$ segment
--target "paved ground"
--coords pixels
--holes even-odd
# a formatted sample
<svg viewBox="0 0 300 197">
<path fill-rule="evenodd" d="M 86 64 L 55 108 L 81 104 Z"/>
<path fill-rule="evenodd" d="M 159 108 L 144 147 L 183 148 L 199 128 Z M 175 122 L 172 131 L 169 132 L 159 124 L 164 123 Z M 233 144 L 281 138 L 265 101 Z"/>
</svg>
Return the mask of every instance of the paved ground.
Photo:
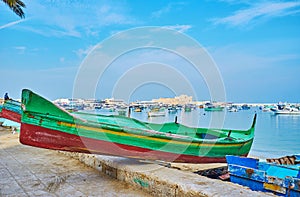
<svg viewBox="0 0 300 197">
<path fill-rule="evenodd" d="M 106 175 L 86 166 L 77 160 L 71 158 L 55 151 L 37 148 L 21 145 L 18 141 L 18 133 L 13 134 L 8 130 L 0 127 L 0 196 L 65 196 L 63 197 L 72 196 L 149 196 L 149 194 L 143 192 L 139 189 L 135 188 L 130 185 L 111 178 Z"/>
</svg>

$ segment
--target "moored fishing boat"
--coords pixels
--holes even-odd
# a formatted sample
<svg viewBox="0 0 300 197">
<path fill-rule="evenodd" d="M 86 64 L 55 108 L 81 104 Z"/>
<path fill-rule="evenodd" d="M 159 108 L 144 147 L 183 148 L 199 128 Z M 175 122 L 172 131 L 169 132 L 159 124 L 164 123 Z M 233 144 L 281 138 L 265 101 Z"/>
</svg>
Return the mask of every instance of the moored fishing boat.
<svg viewBox="0 0 300 197">
<path fill-rule="evenodd" d="M 5 100 L 4 104 L 3 104 L 1 113 L 2 117 L 12 121 L 20 123 L 21 121 L 21 102 L 15 100 L 9 99 L 7 100 Z"/>
<path fill-rule="evenodd" d="M 297 108 L 293 108 L 277 109 L 273 109 L 275 108 L 271 109 L 271 111 L 273 111 L 275 115 L 300 115 L 300 110 L 298 110 Z"/>
<path fill-rule="evenodd" d="M 226 156 L 231 183 L 232 182 L 245 186 L 246 186 L 253 190 L 267 192 L 271 192 L 277 195 L 282 196 L 296 197 L 300 196 L 300 155 L 288 156 L 276 159 L 268 159 L 265 161 L 259 161 L 259 159 L 234 156 Z"/>
<path fill-rule="evenodd" d="M 273 111 L 275 115 L 300 115 L 300 110 L 294 106 L 289 105 L 280 103 L 275 107 L 271 108 L 271 111 Z"/>
<path fill-rule="evenodd" d="M 128 112 L 127 108 L 117 108 L 117 111 L 118 115 L 122 116 L 126 116 L 127 110 Z"/>
<path fill-rule="evenodd" d="M 223 111 L 224 107 L 220 105 L 209 103 L 207 103 L 204 108 L 205 111 Z"/>
<path fill-rule="evenodd" d="M 164 111 L 149 111 L 148 113 L 148 117 L 161 117 L 166 115 L 166 112 Z"/>
<path fill-rule="evenodd" d="M 142 109 L 140 107 L 136 107 L 135 109 L 134 107 L 134 112 L 142 112 Z"/>
<path fill-rule="evenodd" d="M 76 152 L 111 155 L 143 159 L 196 163 L 226 162 L 225 155 L 248 155 L 254 138 L 254 130 L 256 119 L 256 114 L 250 129 L 246 130 L 213 129 L 201 128 L 193 128 L 182 125 L 175 122 L 162 124 L 145 123 L 135 119 L 119 116 L 109 116 L 81 113 L 77 113 L 71 114 L 59 108 L 54 104 L 29 90 L 26 89 L 22 91 L 22 110 L 23 108 L 21 127 L 20 142 L 24 144 L 44 148 Z"/>
<path fill-rule="evenodd" d="M 157 117 L 166 116 L 165 108 L 156 107 L 152 109 L 148 112 L 148 117 Z"/>
<path fill-rule="evenodd" d="M 162 117 L 166 115 L 166 113 L 162 111 L 156 112 L 150 112 L 152 111 L 148 112 L 148 117 Z"/>
<path fill-rule="evenodd" d="M 206 111 L 223 111 L 224 107 L 218 106 L 214 106 L 216 107 L 207 107 L 203 109 Z"/>
<path fill-rule="evenodd" d="M 238 112 L 239 110 L 237 106 L 231 106 L 228 108 L 228 112 Z"/>
</svg>

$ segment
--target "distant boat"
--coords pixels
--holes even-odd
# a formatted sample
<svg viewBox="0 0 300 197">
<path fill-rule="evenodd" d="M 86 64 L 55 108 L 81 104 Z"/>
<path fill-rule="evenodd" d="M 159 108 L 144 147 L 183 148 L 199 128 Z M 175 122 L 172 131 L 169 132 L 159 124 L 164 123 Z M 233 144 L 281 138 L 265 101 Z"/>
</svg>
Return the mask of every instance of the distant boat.
<svg viewBox="0 0 300 197">
<path fill-rule="evenodd" d="M 224 107 L 222 106 L 208 106 L 203 109 L 206 111 L 223 111 Z"/>
<path fill-rule="evenodd" d="M 168 109 L 168 113 L 173 114 L 177 113 L 177 111 L 176 107 L 171 107 L 169 108 Z"/>
<path fill-rule="evenodd" d="M 278 111 L 273 111 L 275 115 L 276 114 L 281 115 L 279 114 L 286 115 L 300 115 L 300 111 L 298 109 L 297 111 L 291 110 L 276 110 Z"/>
<path fill-rule="evenodd" d="M 21 121 L 21 102 L 15 100 L 9 99 L 7 101 L 6 99 L 2 107 L 1 115 L 2 117 L 7 119 L 13 121 L 20 123 Z"/>
<path fill-rule="evenodd" d="M 168 113 L 173 114 L 177 113 L 177 109 L 176 105 L 169 105 L 167 109 L 168 111 Z"/>
<path fill-rule="evenodd" d="M 184 111 L 187 112 L 191 112 L 192 110 L 192 108 L 190 107 L 186 107 L 188 106 L 184 107 Z"/>
<path fill-rule="evenodd" d="M 238 112 L 238 110 L 239 112 L 238 107 L 234 106 L 232 106 L 228 108 L 228 112 Z"/>
<path fill-rule="evenodd" d="M 197 128 L 187 127 L 176 122 L 161 124 L 148 123 L 127 117 L 111 115 L 110 116 L 90 114 L 78 113 L 71 114 L 49 101 L 29 90 L 25 89 L 22 92 L 22 119 L 20 137 L 21 144 L 50 149 L 86 153 L 110 155 L 143 159 L 193 163 L 201 163 L 226 162 L 225 155 L 248 155 L 253 142 L 256 119 L 255 114 L 251 128 L 247 130 L 217 129 Z"/>
<path fill-rule="evenodd" d="M 159 117 L 166 116 L 165 108 L 155 108 L 151 109 L 148 113 L 148 117 Z"/>
<path fill-rule="evenodd" d="M 191 104 L 187 104 L 185 105 L 184 106 L 184 111 L 186 112 L 190 112 L 195 109 L 196 109 L 196 105 Z"/>
<path fill-rule="evenodd" d="M 246 110 L 250 109 L 250 106 L 246 105 L 248 104 L 244 104 L 240 107 L 244 110 Z"/>
<path fill-rule="evenodd" d="M 290 106 L 285 106 L 277 105 L 277 107 L 275 108 L 271 108 L 271 112 L 272 111 L 275 113 L 273 114 L 291 115 L 300 115 L 300 110 L 298 108 Z"/>
<path fill-rule="evenodd" d="M 270 105 L 265 105 L 267 106 L 262 107 L 262 111 L 265 112 L 270 112 L 271 110 L 274 106 Z"/>
<path fill-rule="evenodd" d="M 149 111 L 148 113 L 148 117 L 161 117 L 166 116 L 166 113 L 164 111 L 152 112 L 154 111 Z"/>
<path fill-rule="evenodd" d="M 134 109 L 134 112 L 142 112 L 142 109 L 138 107 Z"/>
<path fill-rule="evenodd" d="M 280 196 L 293 197 L 300 197 L 300 155 L 294 155 L 292 156 L 288 156 L 276 159 L 268 159 L 265 161 L 259 161 L 259 159 L 242 157 L 234 156 L 226 156 L 230 178 L 231 182 L 246 186 L 253 190 L 267 192 L 271 192 L 275 194 Z"/>
<path fill-rule="evenodd" d="M 127 110 L 127 108 L 122 107 L 118 107 L 120 108 L 117 108 L 117 111 L 118 115 L 122 116 L 126 116 Z"/>
<path fill-rule="evenodd" d="M 225 106 L 222 106 L 216 103 L 206 103 L 204 109 L 206 111 L 223 111 L 224 107 Z"/>
</svg>

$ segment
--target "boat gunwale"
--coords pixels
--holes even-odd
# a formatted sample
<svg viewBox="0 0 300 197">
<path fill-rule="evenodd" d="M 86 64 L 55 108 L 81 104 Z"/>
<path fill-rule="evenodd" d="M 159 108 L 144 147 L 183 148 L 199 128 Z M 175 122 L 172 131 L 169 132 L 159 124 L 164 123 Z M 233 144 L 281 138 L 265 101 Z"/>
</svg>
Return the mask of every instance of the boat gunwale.
<svg viewBox="0 0 300 197">
<path fill-rule="evenodd" d="M 117 115 L 109 115 L 95 114 L 83 112 L 76 112 L 69 115 L 73 115 L 80 114 L 91 116 L 97 116 L 101 117 L 114 118 L 114 117 L 122 119 L 132 120 L 137 123 L 141 124 L 145 126 L 153 125 L 158 126 L 168 125 L 169 124 L 176 125 L 187 128 L 188 129 L 194 129 L 199 130 L 199 129 L 216 131 L 225 132 L 229 132 L 229 131 L 237 133 L 241 133 L 247 135 L 251 135 L 249 134 L 245 134 L 245 132 L 248 132 L 254 129 L 256 122 L 256 118 L 257 114 L 255 113 L 252 123 L 250 128 L 245 130 L 238 130 L 226 128 L 224 129 L 214 128 L 210 128 L 192 127 L 180 123 L 170 122 L 162 123 L 164 124 L 154 123 L 144 122 L 136 119 Z M 89 120 L 85 120 L 88 121 L 93 122 L 95 121 Z M 94 122 L 100 124 L 102 123 L 96 122 Z M 77 117 L 75 116 L 75 118 L 79 118 Z M 104 124 L 108 124 L 110 123 L 106 123 Z"/>
<path fill-rule="evenodd" d="M 158 138 L 162 138 L 168 140 L 175 140 L 183 142 L 195 143 L 208 144 L 232 145 L 243 144 L 253 141 L 254 130 L 252 126 L 249 130 L 242 131 L 238 130 L 224 130 L 216 129 L 217 131 L 222 132 L 237 131 L 238 133 L 245 132 L 251 132 L 250 134 L 242 133 L 249 138 L 245 139 L 234 138 L 228 139 L 227 135 L 223 137 L 216 136 L 216 139 L 210 139 L 193 137 L 185 135 L 169 133 L 164 132 L 151 129 L 148 130 L 144 129 L 121 126 L 113 124 L 105 123 L 94 122 L 89 120 L 83 121 L 82 118 L 76 119 L 77 117 L 72 116 L 74 120 L 69 120 L 48 114 L 36 112 L 22 111 L 28 116 L 32 115 L 34 117 L 29 117 L 39 120 L 36 116 L 56 121 L 57 122 L 65 122 L 72 125 L 67 127 L 73 127 L 78 129 L 85 127 L 89 127 L 85 130 L 92 130 L 99 129 L 112 130 L 112 131 L 125 133 L 133 135 L 140 135 L 148 137 Z M 138 120 L 134 119 L 132 120 L 142 123 L 149 124 Z M 192 128 L 181 124 L 177 124 L 188 128 Z M 205 129 L 208 131 L 213 129 Z M 158 125 L 165 125 L 163 124 L 155 124 Z M 51 126 L 46 128 L 52 128 Z M 199 128 L 202 129 L 204 128 Z M 196 137 L 196 132 L 195 135 Z"/>
</svg>

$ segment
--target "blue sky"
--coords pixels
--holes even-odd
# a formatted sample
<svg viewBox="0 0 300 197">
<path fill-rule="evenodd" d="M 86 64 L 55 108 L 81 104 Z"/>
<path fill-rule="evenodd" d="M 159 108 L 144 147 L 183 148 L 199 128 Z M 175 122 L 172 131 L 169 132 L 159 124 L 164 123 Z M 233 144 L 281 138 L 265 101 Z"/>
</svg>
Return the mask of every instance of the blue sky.
<svg viewBox="0 0 300 197">
<path fill-rule="evenodd" d="M 300 1 L 257 1 L 237 0 L 173 1 L 114 1 L 84 0 L 34 0 L 24 1 L 26 5 L 25 14 L 25 19 L 19 19 L 4 3 L 0 4 L 0 67 L 1 71 L 0 84 L 0 95 L 8 92 L 12 98 L 20 98 L 21 88 L 29 88 L 51 99 L 66 97 L 72 97 L 74 82 L 80 66 L 87 55 L 97 44 L 119 32 L 138 27 L 149 26 L 165 27 L 178 31 L 199 42 L 208 52 L 216 64 L 223 79 L 226 95 L 226 101 L 239 102 L 277 102 L 281 101 L 300 102 Z M 131 100 L 144 100 L 153 98 L 173 96 L 179 94 L 162 85 L 156 84 L 145 84 L 132 91 Z M 109 74 L 103 79 L 106 85 L 100 85 L 95 96 L 100 99 L 112 96 L 110 91 L 114 83 L 110 78 L 118 78 L 117 72 L 107 70 Z M 197 100 L 210 100 L 210 96 L 203 79 L 195 80 L 192 72 L 186 72 L 183 77 L 190 78 L 197 91 Z M 143 53 L 138 56 L 132 53 L 131 58 L 142 58 Z M 177 80 L 173 81 L 175 85 L 181 82 Z"/>
</svg>

